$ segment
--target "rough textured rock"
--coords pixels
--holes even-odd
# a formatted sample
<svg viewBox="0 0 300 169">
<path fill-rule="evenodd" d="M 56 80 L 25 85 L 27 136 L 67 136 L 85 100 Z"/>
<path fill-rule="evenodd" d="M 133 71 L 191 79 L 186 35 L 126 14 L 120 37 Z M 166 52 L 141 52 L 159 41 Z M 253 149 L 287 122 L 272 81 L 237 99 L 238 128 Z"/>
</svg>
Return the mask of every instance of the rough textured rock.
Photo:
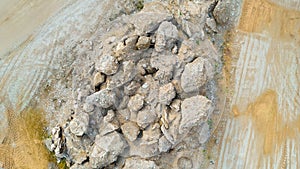
<svg viewBox="0 0 300 169">
<path fill-rule="evenodd" d="M 155 73 L 155 74 L 154 78 L 160 82 L 162 84 L 170 83 L 171 79 L 175 79 L 179 77 L 182 71 L 181 66 L 182 66 L 181 63 L 176 55 L 172 55 L 171 53 L 167 53 L 163 54 L 154 53 L 151 55 L 153 55 L 150 61 L 151 66 L 159 70 Z"/>
<path fill-rule="evenodd" d="M 72 168 L 159 168 L 200 168 L 201 160 L 194 160 L 194 152 L 201 152 L 201 148 L 209 137 L 211 128 L 205 123 L 213 108 L 212 102 L 205 97 L 213 98 L 215 93 L 212 85 L 215 75 L 214 66 L 220 58 L 211 41 L 203 34 L 209 27 L 211 33 L 215 32 L 214 20 L 207 18 L 212 1 L 202 1 L 198 4 L 194 1 L 172 1 L 172 3 L 160 2 L 155 1 L 147 2 L 141 11 L 124 11 L 115 14 L 106 20 L 105 24 L 100 24 L 88 29 L 94 30 L 93 34 L 85 40 L 83 45 L 71 46 L 67 53 L 76 57 L 69 75 L 71 80 L 67 84 L 59 85 L 54 89 L 60 91 L 68 90 L 65 102 L 60 103 L 60 107 L 52 110 L 63 112 L 68 111 L 69 115 L 58 120 L 62 130 L 59 137 L 52 140 L 55 144 L 51 145 L 59 160 L 65 158 Z M 86 120 L 78 120 L 76 116 L 72 119 L 72 113 L 84 112 L 90 118 Z M 60 92 L 52 92 L 53 96 L 60 98 Z M 88 45 L 92 42 L 85 50 L 82 46 Z M 64 73 L 61 77 L 68 77 Z M 128 0 L 121 3 L 130 3 Z M 164 158 L 169 159 L 164 162 Z"/>
<path fill-rule="evenodd" d="M 218 24 L 222 25 L 226 25 L 229 20 L 229 18 L 231 11 L 229 7 L 228 9 L 227 5 L 230 3 L 218 3 L 215 8 L 214 12 L 213 13 L 214 17 L 216 20 Z"/>
<path fill-rule="evenodd" d="M 194 50 L 192 49 L 196 48 L 196 45 L 194 41 L 190 40 L 186 40 L 184 41 L 183 41 L 179 50 L 178 55 L 179 59 L 183 62 L 189 63 L 189 62 L 193 61 L 196 57 L 197 56 Z"/>
<path fill-rule="evenodd" d="M 176 95 L 176 92 L 174 87 L 172 83 L 169 83 L 165 85 L 160 87 L 159 92 L 159 99 L 160 103 L 167 105 L 169 105 L 171 103 L 172 99 L 174 99 Z"/>
<path fill-rule="evenodd" d="M 125 165 L 123 169 L 142 169 L 140 168 L 147 169 L 157 169 L 159 168 L 155 163 L 154 161 L 150 161 L 142 159 L 134 158 L 128 158 L 130 159 L 126 159 Z"/>
<path fill-rule="evenodd" d="M 205 65 L 204 59 L 200 58 L 195 59 L 192 63 L 188 63 L 185 67 L 185 68 L 182 74 L 181 80 L 181 84 L 184 91 L 188 93 L 195 92 L 199 92 L 201 88 L 205 84 L 207 80 L 207 76 L 205 72 L 205 70 L 204 63 Z"/>
<path fill-rule="evenodd" d="M 141 50 L 142 49 L 148 49 L 150 46 L 150 42 L 151 42 L 149 37 L 143 36 L 141 36 L 138 40 L 138 42 L 136 44 L 137 49 Z"/>
<path fill-rule="evenodd" d="M 117 130 L 119 127 L 117 124 L 110 123 L 106 121 L 104 121 L 100 124 L 99 131 L 99 135 L 103 136 L 107 134 Z"/>
<path fill-rule="evenodd" d="M 99 72 L 97 72 L 94 76 L 93 85 L 94 87 L 98 86 L 104 82 L 105 80 L 105 76 Z"/>
<path fill-rule="evenodd" d="M 72 121 L 70 123 L 69 128 L 70 126 L 70 131 L 77 136 L 82 136 L 87 130 L 89 123 L 89 115 L 86 113 L 81 113 L 77 115 L 76 115 Z"/>
<path fill-rule="evenodd" d="M 139 111 L 143 106 L 144 104 L 144 97 L 139 94 L 135 94 L 137 95 L 132 96 L 129 101 L 128 103 L 128 107 L 130 111 L 135 112 Z"/>
<path fill-rule="evenodd" d="M 170 22 L 164 21 L 166 22 L 161 23 L 157 31 L 156 39 L 155 48 L 157 52 L 161 52 L 164 50 L 169 50 L 171 51 L 175 44 L 178 38 L 178 31 L 175 25 L 174 25 Z"/>
<path fill-rule="evenodd" d="M 64 157 L 64 154 L 63 154 L 65 150 L 65 139 L 63 135 L 62 134 L 63 132 L 61 127 L 59 126 L 57 126 L 53 128 L 51 132 L 52 137 L 51 140 L 52 138 L 52 143 L 50 147 L 50 151 L 54 152 L 56 157 L 60 158 Z"/>
<path fill-rule="evenodd" d="M 126 138 L 130 141 L 132 141 L 136 140 L 137 137 L 140 131 L 139 132 L 139 127 L 135 124 L 137 123 L 130 122 L 123 124 L 121 127 L 123 133 L 125 137 Z"/>
<path fill-rule="evenodd" d="M 131 81 L 136 76 L 137 72 L 134 61 L 123 61 L 119 69 L 118 73 L 117 73 L 113 76 L 108 78 L 107 82 L 108 82 L 107 88 L 108 88 L 112 89 L 123 85 Z"/>
<path fill-rule="evenodd" d="M 203 144 L 209 139 L 210 135 L 210 126 L 206 123 L 204 123 L 201 131 L 199 135 L 199 143 Z"/>
<path fill-rule="evenodd" d="M 101 168 L 116 161 L 118 157 L 124 150 L 127 146 L 127 142 L 123 139 L 121 135 L 116 132 L 114 132 L 104 136 L 97 135 L 95 139 L 95 143 L 92 149 L 90 156 L 90 161 L 93 168 Z"/>
<path fill-rule="evenodd" d="M 129 19 L 129 23 L 132 23 L 136 28 L 136 34 L 139 35 L 147 33 L 152 33 L 159 27 L 160 23 L 164 21 L 168 21 L 172 19 L 172 15 L 171 15 L 167 13 L 148 12 L 143 12 L 142 10 L 142 12 L 135 14 Z M 145 22 L 146 21 L 148 22 Z"/>
<path fill-rule="evenodd" d="M 144 108 L 140 111 L 138 112 L 137 119 L 137 123 L 140 127 L 145 128 L 155 121 L 156 120 L 156 116 L 155 112 L 152 112 L 154 111 L 149 108 L 151 107 L 146 107 Z"/>
<path fill-rule="evenodd" d="M 119 65 L 115 57 L 114 57 L 110 55 L 103 55 L 99 58 L 101 59 L 95 64 L 96 69 L 103 73 L 107 75 L 111 75 L 115 74 L 118 71 Z"/>
<path fill-rule="evenodd" d="M 159 139 L 162 133 L 161 134 L 160 125 L 158 123 L 154 123 L 143 131 L 143 137 L 141 138 L 143 142 L 143 144 L 150 144 L 158 142 Z"/>
<path fill-rule="evenodd" d="M 181 133 L 183 133 L 190 130 L 191 128 L 195 126 L 200 125 L 204 122 L 205 122 L 207 118 L 211 113 L 213 109 L 211 101 L 206 98 L 207 97 L 201 96 L 193 96 L 195 97 L 188 98 L 183 101 L 181 105 L 182 121 L 181 119 L 179 131 Z"/>
<path fill-rule="evenodd" d="M 91 104 L 104 108 L 108 108 L 116 103 L 116 94 L 112 91 L 105 89 L 107 90 L 102 90 L 91 95 L 86 98 L 86 103 Z"/>
<path fill-rule="evenodd" d="M 165 136 L 162 136 L 159 140 L 159 151 L 161 152 L 165 152 L 169 151 L 172 146 L 172 144 L 167 140 Z"/>
</svg>

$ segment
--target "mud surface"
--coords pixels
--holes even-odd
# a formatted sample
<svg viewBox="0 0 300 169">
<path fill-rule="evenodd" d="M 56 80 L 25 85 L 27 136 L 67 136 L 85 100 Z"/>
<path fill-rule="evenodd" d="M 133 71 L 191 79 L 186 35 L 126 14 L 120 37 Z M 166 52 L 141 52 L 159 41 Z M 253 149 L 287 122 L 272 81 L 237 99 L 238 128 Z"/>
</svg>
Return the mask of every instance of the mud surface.
<svg viewBox="0 0 300 169">
<path fill-rule="evenodd" d="M 280 1 L 272 2 L 265 0 L 256 1 L 252 0 L 246 0 L 243 5 L 242 12 L 239 23 L 236 30 L 233 34 L 233 41 L 231 45 L 231 50 L 233 56 L 229 66 L 230 67 L 231 83 L 235 87 L 228 92 L 233 96 L 228 98 L 228 104 L 231 106 L 227 110 L 231 115 L 227 122 L 218 162 L 218 168 L 299 168 L 299 143 L 300 139 L 298 134 L 299 130 L 299 114 L 300 110 L 299 97 L 299 52 L 300 38 L 299 34 L 300 26 L 299 16 L 300 18 L 299 5 L 296 1 Z"/>
</svg>

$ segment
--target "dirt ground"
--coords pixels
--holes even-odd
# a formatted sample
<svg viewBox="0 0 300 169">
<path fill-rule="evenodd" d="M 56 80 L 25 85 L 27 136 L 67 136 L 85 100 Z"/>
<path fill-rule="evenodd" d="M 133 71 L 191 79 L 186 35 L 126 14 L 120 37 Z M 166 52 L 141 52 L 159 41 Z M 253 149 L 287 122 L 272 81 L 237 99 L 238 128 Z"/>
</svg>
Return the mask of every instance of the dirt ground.
<svg viewBox="0 0 300 169">
<path fill-rule="evenodd" d="M 59 11 L 69 3 L 72 1 L 70 0 L 57 0 L 53 1 L 33 0 L 1 0 L 0 5 L 0 56 L 3 57 L 3 55 L 8 53 L 16 48 L 30 37 L 30 35 L 33 35 L 35 31 L 38 31 L 41 26 L 52 16 Z"/>
<path fill-rule="evenodd" d="M 296 0 L 244 0 L 242 7 L 237 6 L 241 1 L 230 0 L 224 1 L 225 9 L 231 9 L 229 13 L 221 10 L 222 15 L 217 15 L 212 19 L 213 13 L 205 11 L 217 5 L 207 6 L 208 1 L 202 4 L 200 11 L 188 2 L 181 6 L 174 1 L 169 1 L 169 9 L 174 17 L 167 27 L 175 38 L 167 40 L 163 39 L 166 33 L 160 29 L 160 39 L 155 37 L 156 31 L 146 34 L 132 33 L 133 27 L 116 24 L 112 26 L 108 24 L 118 17 L 137 12 L 137 8 L 142 8 L 141 3 L 132 5 L 110 1 L 65 1 L 59 0 L 50 2 L 39 0 L 32 1 L 4 0 L 0 2 L 0 114 L 0 128 L 7 128 L 0 133 L 0 168 L 49 168 L 49 162 L 54 160 L 45 146 L 43 139 L 49 135 L 50 145 L 55 147 L 58 160 L 66 159 L 73 168 L 110 167 L 124 167 L 175 168 L 245 169 L 254 168 L 279 169 L 284 168 L 295 169 L 300 167 L 300 96 L 300 68 L 299 64 L 300 42 L 300 2 Z M 194 33 L 198 34 L 185 44 L 194 44 L 193 50 L 211 43 L 201 43 L 207 38 L 218 49 L 211 48 L 207 49 L 209 56 L 222 51 L 223 63 L 213 62 L 214 79 L 218 79 L 217 85 L 213 82 L 204 82 L 209 90 L 204 90 L 185 82 L 186 90 L 194 92 L 188 94 L 178 87 L 172 78 L 168 79 L 168 70 L 160 74 L 155 71 L 170 66 L 168 59 L 157 63 L 151 59 L 153 51 L 170 50 L 169 55 L 179 57 L 181 42 L 175 42 L 191 37 Z M 132 111 L 130 115 L 138 112 L 145 115 L 144 121 L 133 120 L 123 111 L 110 105 L 90 110 L 84 99 L 121 81 L 117 80 L 127 77 L 120 72 L 115 75 L 119 61 L 122 68 L 131 64 L 123 64 L 122 52 L 133 54 L 138 49 L 148 51 L 151 55 L 146 52 L 133 57 L 150 57 L 139 63 L 143 68 L 136 71 L 148 77 L 137 77 L 137 87 L 141 93 L 122 94 L 126 110 Z M 206 136 L 197 134 L 205 127 L 193 128 L 192 134 L 175 144 L 176 134 L 182 116 L 171 112 L 188 106 L 169 105 L 175 100 L 190 102 L 189 98 L 200 98 L 208 103 L 212 100 L 214 110 L 204 122 L 207 129 Z M 144 113 L 151 110 L 144 111 L 146 96 L 141 96 L 150 83 L 164 95 L 163 105 L 165 109 L 156 119 Z M 101 51 L 117 47 L 121 53 L 117 61 L 102 60 L 110 69 L 106 70 L 94 63 L 95 58 L 99 60 Z M 199 64 L 191 53 L 185 53 L 183 67 L 187 70 L 194 70 L 193 65 Z M 125 45 L 135 44 L 140 37 L 146 38 L 144 44 L 129 50 Z M 228 18 L 236 21 L 236 27 L 225 33 Z M 113 147 L 109 143 L 107 147 L 100 141 L 112 139 L 119 140 Z M 132 134 L 128 140 L 128 126 L 130 131 L 136 130 L 143 134 Z M 159 6 L 147 10 L 158 12 L 165 9 Z M 162 96 L 154 93 L 148 100 L 152 101 Z M 40 105 L 31 109 L 27 107 L 34 101 Z M 208 135 L 209 139 L 200 144 L 199 140 Z M 127 143 L 137 152 L 127 151 Z M 66 145 L 69 146 L 67 157 L 63 152 Z M 42 113 L 47 112 L 46 118 L 51 122 L 46 123 Z M 134 83 L 129 83 L 124 86 L 136 87 Z M 101 162 L 103 157 L 112 163 Z M 101 130 L 112 130 L 102 135 Z M 112 30 L 118 33 L 104 35 Z M 154 65 L 155 69 L 148 68 L 147 64 Z M 201 12 L 206 13 L 208 18 L 201 16 Z M 105 116 L 97 119 L 99 112 Z M 111 128 L 103 128 L 102 122 Z M 223 65 L 223 74 L 218 71 Z M 99 95 L 89 100 L 98 100 Z M 190 81 L 200 82 L 193 77 Z M 131 69 L 124 68 L 124 74 Z M 186 105 L 193 107 L 192 101 Z M 116 153 L 119 157 L 108 155 Z M 155 46 L 155 40 L 161 42 Z M 194 97 L 197 91 L 200 97 Z M 162 146 L 158 150 L 159 140 Z M 148 123 L 147 118 L 154 119 Z M 201 71 L 196 77 L 203 75 Z M 180 126 L 192 124 L 188 122 Z M 97 127 L 89 127 L 90 123 Z M 155 84 L 152 79 L 160 82 Z M 68 142 L 60 141 L 67 138 Z"/>
<path fill-rule="evenodd" d="M 299 5 L 295 1 L 276 2 L 272 2 L 265 0 L 256 1 L 252 0 L 245 0 L 242 10 L 242 14 L 231 44 L 232 57 L 229 63 L 232 88 L 232 96 L 228 102 L 230 106 L 227 111 L 232 113 L 227 122 L 218 162 L 218 168 L 299 168 L 299 136 L 295 133 L 299 132 L 299 114 L 300 110 L 299 99 L 299 52 L 300 38 L 299 34 L 300 26 L 299 16 L 300 18 Z"/>
</svg>

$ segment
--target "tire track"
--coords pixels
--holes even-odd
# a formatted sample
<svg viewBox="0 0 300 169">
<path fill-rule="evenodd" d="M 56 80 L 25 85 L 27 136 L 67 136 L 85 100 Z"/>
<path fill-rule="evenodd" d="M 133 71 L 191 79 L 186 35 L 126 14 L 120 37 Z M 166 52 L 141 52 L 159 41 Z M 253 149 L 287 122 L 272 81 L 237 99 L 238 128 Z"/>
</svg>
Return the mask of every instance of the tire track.
<svg viewBox="0 0 300 169">
<path fill-rule="evenodd" d="M 299 55 L 300 51 L 299 46 L 300 34 L 296 32 L 300 29 L 300 11 L 295 11 L 296 8 L 283 8 L 291 5 L 295 5 L 292 0 L 281 0 L 273 4 L 268 0 L 245 0 L 241 17 L 236 36 L 233 41 L 235 48 L 232 50 L 237 50 L 232 57 L 237 59 L 236 63 L 232 63 L 234 87 L 234 92 L 232 100 L 229 104 L 231 108 L 226 111 L 237 111 L 237 116 L 228 118 L 222 142 L 217 168 L 222 169 L 232 168 L 233 169 L 264 168 L 269 169 L 294 168 L 298 168 L 300 161 L 299 157 L 300 151 L 299 147 L 300 139 L 298 135 L 300 128 L 300 113 L 299 92 L 300 85 L 299 81 L 300 77 Z M 285 6 L 279 6 L 282 2 L 286 2 Z M 232 110 L 235 106 L 239 110 Z M 272 90 L 265 92 L 268 89 Z"/>
</svg>

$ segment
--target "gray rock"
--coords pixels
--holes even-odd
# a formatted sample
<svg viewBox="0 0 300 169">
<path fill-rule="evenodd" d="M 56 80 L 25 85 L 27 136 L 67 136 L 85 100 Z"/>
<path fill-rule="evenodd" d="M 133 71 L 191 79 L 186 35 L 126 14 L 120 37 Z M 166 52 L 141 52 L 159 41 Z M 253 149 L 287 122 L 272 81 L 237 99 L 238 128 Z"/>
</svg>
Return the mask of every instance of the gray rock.
<svg viewBox="0 0 300 169">
<path fill-rule="evenodd" d="M 111 77 L 110 80 L 107 80 L 108 83 L 107 88 L 113 89 L 114 88 L 122 86 L 127 83 L 131 81 L 135 76 L 137 73 L 137 72 L 134 61 L 124 61 L 121 65 L 118 72 Z"/>
<path fill-rule="evenodd" d="M 71 132 L 77 136 L 82 136 L 87 130 L 89 123 L 89 115 L 86 113 L 81 113 L 77 115 L 76 115 L 72 121 L 70 123 L 69 127 Z"/>
<path fill-rule="evenodd" d="M 107 135 L 107 134 L 117 130 L 118 128 L 119 130 L 119 126 L 117 124 L 106 122 L 108 121 L 104 121 L 100 124 L 99 131 L 99 135 L 102 136 Z"/>
<path fill-rule="evenodd" d="M 225 0 L 227 1 L 227 3 L 223 2 L 220 1 L 216 6 L 213 12 L 214 17 L 216 20 L 218 24 L 222 25 L 226 25 L 229 21 L 229 19 L 232 9 L 229 8 L 229 0 Z"/>
<path fill-rule="evenodd" d="M 205 73 L 204 60 L 205 59 L 199 58 L 198 58 L 191 63 L 189 63 L 186 65 L 181 77 L 181 85 L 183 90 L 187 93 L 195 92 L 199 92 L 201 88 L 206 82 L 207 81 L 207 77 Z"/>
<path fill-rule="evenodd" d="M 206 20 L 206 24 L 208 28 L 212 30 L 214 32 L 218 32 L 216 25 L 216 21 L 212 18 L 207 18 Z"/>
<path fill-rule="evenodd" d="M 127 160 L 126 158 L 125 167 L 124 165 L 123 169 L 156 169 L 160 168 L 154 163 L 156 162 L 152 161 L 136 158 L 128 158 Z"/>
<path fill-rule="evenodd" d="M 137 123 L 131 122 L 127 122 L 129 123 L 124 123 L 121 127 L 123 133 L 125 137 L 126 138 L 130 141 L 132 141 L 136 140 L 137 137 L 140 131 L 139 132 L 139 127 L 135 124 Z"/>
<path fill-rule="evenodd" d="M 93 104 L 85 103 L 83 105 L 83 110 L 88 113 L 93 111 L 95 108 Z"/>
<path fill-rule="evenodd" d="M 161 128 L 161 130 L 165 137 L 170 143 L 174 145 L 175 143 L 174 133 L 171 133 L 169 128 L 169 130 L 166 129 L 164 125 L 162 125 Z"/>
<path fill-rule="evenodd" d="M 175 44 L 175 43 L 178 39 L 178 31 L 175 25 L 174 25 L 170 22 L 164 21 L 166 22 L 162 22 L 157 31 L 155 45 L 155 50 L 158 52 L 162 52 L 163 50 L 167 50 L 171 51 Z"/>
<path fill-rule="evenodd" d="M 195 59 L 196 58 L 196 54 L 194 50 L 196 46 L 195 42 L 191 40 L 184 40 L 182 43 L 182 44 L 179 50 L 178 57 L 182 62 L 188 63 Z"/>
<path fill-rule="evenodd" d="M 136 42 L 137 44 L 138 37 L 139 36 L 136 35 L 128 37 L 125 41 L 125 45 L 132 49 L 135 48 Z"/>
<path fill-rule="evenodd" d="M 91 165 L 90 167 L 89 163 L 80 164 L 76 164 L 76 163 L 69 168 L 71 169 L 84 169 L 91 168 Z"/>
<path fill-rule="evenodd" d="M 97 92 L 91 95 L 86 98 L 86 103 L 91 104 L 104 108 L 108 108 L 116 103 L 116 99 L 117 100 L 115 92 L 106 89 Z"/>
<path fill-rule="evenodd" d="M 135 94 L 137 95 L 132 96 L 129 101 L 128 104 L 128 109 L 132 112 L 136 112 L 140 110 L 143 106 L 144 102 L 144 97 L 139 94 Z"/>
<path fill-rule="evenodd" d="M 162 136 L 159 140 L 159 151 L 162 152 L 166 152 L 170 150 L 172 146 L 172 144 L 167 140 L 165 136 Z"/>
<path fill-rule="evenodd" d="M 170 53 L 161 54 L 153 53 L 153 55 L 151 59 L 150 58 L 150 63 L 152 67 L 158 69 L 158 70 L 155 74 L 155 78 L 157 81 L 158 79 L 160 83 L 163 84 L 169 83 L 171 79 L 173 79 L 178 78 L 176 77 L 180 75 L 182 69 L 181 68 L 181 63 L 178 58 L 177 55 L 174 55 Z"/>
<path fill-rule="evenodd" d="M 156 113 L 151 110 L 150 107 L 146 106 L 148 107 L 143 108 L 142 110 L 138 112 L 137 119 L 137 123 L 140 127 L 145 128 L 155 121 L 156 119 Z"/>
<path fill-rule="evenodd" d="M 148 49 L 150 46 L 150 37 L 142 36 L 140 38 L 139 36 L 138 42 L 136 44 L 137 49 L 141 50 L 142 49 Z"/>
<path fill-rule="evenodd" d="M 202 127 L 201 131 L 199 135 L 199 143 L 203 144 L 209 139 L 210 135 L 210 126 L 206 123 L 204 123 Z"/>
<path fill-rule="evenodd" d="M 143 137 L 141 138 L 143 142 L 143 144 L 152 144 L 154 142 L 158 142 L 159 138 L 161 137 L 162 133 L 160 129 L 160 125 L 158 123 L 154 123 L 156 124 L 153 124 L 146 128 L 147 129 L 143 131 Z"/>
<path fill-rule="evenodd" d="M 127 146 L 128 146 L 126 142 L 119 133 L 115 132 L 114 132 L 104 136 L 97 135 L 95 140 L 95 144 L 93 146 L 90 156 L 90 163 L 93 168 L 101 168 L 106 166 L 112 163 L 117 160 L 118 156 L 122 153 Z"/>
<path fill-rule="evenodd" d="M 207 120 L 207 118 L 211 113 L 213 111 L 213 107 L 211 101 L 205 97 L 204 96 L 200 96 L 198 95 L 184 100 L 181 105 L 181 111 L 182 117 L 179 128 L 179 133 L 182 134 L 188 132 L 192 127 L 200 125 Z"/>
<path fill-rule="evenodd" d="M 163 21 L 168 21 L 172 19 L 172 15 L 164 13 L 150 12 L 142 12 L 134 14 L 129 18 L 128 19 L 128 23 L 132 23 L 136 29 L 136 32 L 134 32 L 138 35 L 141 35 L 147 33 L 153 33 L 159 26 Z"/>
<path fill-rule="evenodd" d="M 129 152 L 129 156 L 133 156 L 143 158 L 149 158 L 154 157 L 158 155 L 159 155 L 158 142 L 158 141 L 147 142 L 137 139 L 137 140 L 133 142 L 129 142 L 130 148 Z"/>
<path fill-rule="evenodd" d="M 118 62 L 115 57 L 114 57 L 110 55 L 103 55 L 101 56 L 99 61 L 95 63 L 95 68 L 101 72 L 107 75 L 111 75 L 115 74 L 118 70 L 119 66 Z"/>
<path fill-rule="evenodd" d="M 172 83 L 168 83 L 168 84 L 161 86 L 159 90 L 159 99 L 160 103 L 164 104 L 165 105 L 169 105 L 171 103 L 172 99 L 174 99 L 176 95 L 175 89 Z"/>
</svg>

